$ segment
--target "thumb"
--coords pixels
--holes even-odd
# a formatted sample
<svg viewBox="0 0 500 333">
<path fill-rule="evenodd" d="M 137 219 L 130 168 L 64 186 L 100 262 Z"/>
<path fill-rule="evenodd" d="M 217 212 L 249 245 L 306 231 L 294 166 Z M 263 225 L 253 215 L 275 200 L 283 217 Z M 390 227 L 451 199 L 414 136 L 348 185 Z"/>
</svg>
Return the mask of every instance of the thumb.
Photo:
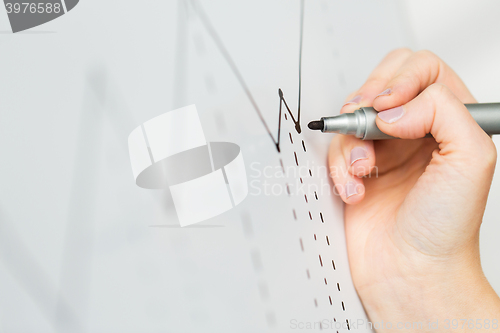
<svg viewBox="0 0 500 333">
<path fill-rule="evenodd" d="M 482 161 L 486 164 L 495 164 L 496 158 L 496 149 L 491 139 L 474 120 L 464 105 L 444 84 L 432 84 L 414 99 L 402 106 L 380 112 L 376 120 L 378 126 L 381 131 L 392 136 L 404 139 L 415 139 L 422 138 L 429 133 L 434 137 L 439 146 L 439 153 L 443 156 L 452 154 L 456 157 L 463 157 L 470 161 Z"/>
</svg>

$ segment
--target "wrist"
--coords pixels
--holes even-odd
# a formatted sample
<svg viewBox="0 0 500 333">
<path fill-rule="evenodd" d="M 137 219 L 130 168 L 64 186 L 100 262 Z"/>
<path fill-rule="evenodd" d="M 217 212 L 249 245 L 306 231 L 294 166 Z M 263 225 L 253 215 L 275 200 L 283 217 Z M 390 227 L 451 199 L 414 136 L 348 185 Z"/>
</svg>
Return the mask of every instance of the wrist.
<svg viewBox="0 0 500 333">
<path fill-rule="evenodd" d="M 500 300 L 485 278 L 479 264 L 452 267 L 443 263 L 439 268 L 435 262 L 433 267 L 429 267 L 420 274 L 391 277 L 384 281 L 366 287 L 358 291 L 367 313 L 377 332 L 383 332 L 390 324 L 393 329 L 406 323 L 413 323 L 406 327 L 406 331 L 411 332 L 433 331 L 446 329 L 446 323 L 450 324 L 455 318 L 459 321 L 463 319 L 480 320 L 487 320 L 500 319 Z M 461 325 L 455 329 L 460 332 Z"/>
</svg>

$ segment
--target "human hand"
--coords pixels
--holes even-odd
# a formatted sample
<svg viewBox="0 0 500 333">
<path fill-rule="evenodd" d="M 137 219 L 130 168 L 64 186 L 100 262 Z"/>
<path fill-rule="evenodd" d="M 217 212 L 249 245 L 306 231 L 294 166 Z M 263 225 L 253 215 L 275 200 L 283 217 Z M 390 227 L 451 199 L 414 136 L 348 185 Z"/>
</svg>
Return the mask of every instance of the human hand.
<svg viewBox="0 0 500 333">
<path fill-rule="evenodd" d="M 393 323 L 409 321 L 423 323 L 439 321 L 443 330 L 446 319 L 500 319 L 500 300 L 484 277 L 479 261 L 479 230 L 496 162 L 496 149 L 491 139 L 472 118 L 463 104 L 476 102 L 462 81 L 443 61 L 428 51 L 412 52 L 405 48 L 390 53 L 373 72 L 363 86 L 349 97 L 341 112 L 352 112 L 362 106 L 373 106 L 379 113 L 377 125 L 384 133 L 407 140 L 363 141 L 352 136 L 336 135 L 332 141 L 329 156 L 330 170 L 335 185 L 346 204 L 345 219 L 347 246 L 353 281 L 371 321 Z M 422 138 L 429 132 L 435 138 Z"/>
</svg>

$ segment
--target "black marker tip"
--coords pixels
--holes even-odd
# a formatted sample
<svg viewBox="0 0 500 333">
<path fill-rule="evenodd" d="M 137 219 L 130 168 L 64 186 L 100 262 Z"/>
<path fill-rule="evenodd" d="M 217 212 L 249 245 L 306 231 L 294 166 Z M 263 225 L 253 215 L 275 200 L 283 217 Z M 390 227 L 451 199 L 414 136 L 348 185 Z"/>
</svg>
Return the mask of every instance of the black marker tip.
<svg viewBox="0 0 500 333">
<path fill-rule="evenodd" d="M 320 121 L 311 121 L 308 125 L 309 129 L 314 130 L 323 130 L 324 126 L 324 124 L 323 120 L 318 120 Z"/>
</svg>

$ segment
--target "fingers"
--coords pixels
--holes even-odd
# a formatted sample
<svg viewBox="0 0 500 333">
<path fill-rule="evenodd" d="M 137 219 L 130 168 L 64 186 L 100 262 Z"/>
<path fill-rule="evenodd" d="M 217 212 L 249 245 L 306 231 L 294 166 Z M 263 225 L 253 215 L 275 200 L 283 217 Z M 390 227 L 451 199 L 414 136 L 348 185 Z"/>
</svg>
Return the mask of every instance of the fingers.
<svg viewBox="0 0 500 333">
<path fill-rule="evenodd" d="M 448 87 L 442 84 L 433 84 L 427 88 L 417 97 L 404 105 L 384 111 L 379 113 L 376 122 L 381 131 L 393 136 L 406 139 L 415 139 L 424 137 L 427 133 L 431 134 L 439 144 L 440 154 L 461 153 L 467 159 L 473 162 L 474 158 L 483 159 L 493 159 L 490 155 L 496 152 L 491 139 L 477 124 L 461 101 L 454 95 Z"/>
<path fill-rule="evenodd" d="M 340 136 L 334 138 L 330 147 L 329 159 L 330 163 L 330 172 L 335 185 L 336 192 L 339 193 L 343 201 L 349 204 L 355 204 L 361 201 L 364 196 L 364 187 L 362 177 L 370 174 L 375 165 L 375 155 L 373 141 L 366 141 L 350 136 Z M 408 49 L 398 49 L 388 54 L 375 69 L 370 75 L 364 85 L 357 91 L 351 94 L 342 108 L 340 113 L 352 112 L 362 106 L 371 106 L 373 99 L 383 90 L 381 90 L 393 76 L 406 60 L 410 57 L 413 52 Z"/>
<path fill-rule="evenodd" d="M 369 76 L 367 80 L 359 90 L 350 94 L 341 110 L 341 113 L 352 112 L 362 106 L 371 106 L 375 97 L 382 92 L 387 84 L 399 69 L 413 53 L 410 49 L 403 48 L 402 49 L 398 49 L 389 53 L 373 71 Z"/>
<path fill-rule="evenodd" d="M 373 103 L 373 107 L 378 110 L 384 110 L 404 104 L 416 97 L 420 92 L 433 83 L 441 83 L 449 87 L 462 103 L 472 103 L 476 101 L 465 85 L 454 71 L 435 55 L 428 51 L 420 51 L 411 55 L 395 74 L 380 91 L 384 91 L 386 93 L 376 97 Z"/>
<path fill-rule="evenodd" d="M 334 183 L 335 188 L 335 192 L 339 194 L 343 201 L 349 204 L 355 204 L 361 201 L 364 196 L 364 183 L 361 177 L 369 174 L 375 165 L 375 157 L 372 140 L 364 142 L 351 136 L 338 135 L 334 137 L 330 146 L 329 157 L 330 174 Z"/>
<path fill-rule="evenodd" d="M 363 181 L 359 178 L 370 174 L 375 165 L 375 155 L 373 141 L 366 141 L 353 137 L 349 137 L 337 136 L 332 143 L 330 154 L 331 165 L 334 169 L 332 175 L 337 173 L 337 176 L 332 177 L 336 187 L 342 198 L 347 203 L 353 204 L 361 201 L 364 195 L 364 186 L 363 189 L 363 195 L 352 194 L 352 191 L 346 194 L 346 185 L 349 181 L 353 181 L 357 184 L 363 185 Z M 347 101 L 341 109 L 341 113 L 347 113 L 352 112 L 362 106 L 371 106 L 373 100 L 406 60 L 410 57 L 413 52 L 408 49 L 399 49 L 389 53 L 373 71 L 369 76 L 366 82 L 360 89 L 349 96 Z"/>
</svg>

